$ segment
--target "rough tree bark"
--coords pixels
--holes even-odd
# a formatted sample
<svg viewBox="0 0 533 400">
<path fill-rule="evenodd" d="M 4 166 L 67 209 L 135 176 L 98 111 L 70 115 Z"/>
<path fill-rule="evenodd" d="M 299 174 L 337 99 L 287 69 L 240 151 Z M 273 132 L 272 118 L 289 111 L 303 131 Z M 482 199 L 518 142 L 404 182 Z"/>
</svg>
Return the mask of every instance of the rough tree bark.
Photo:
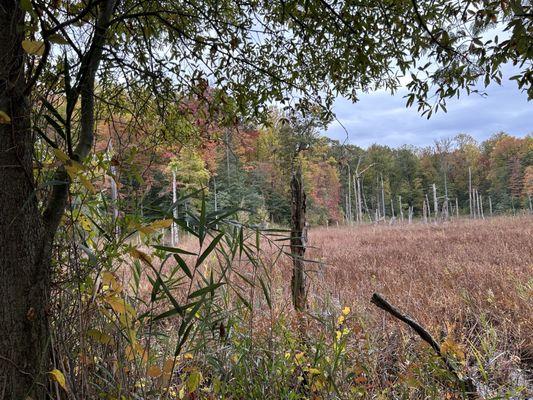
<svg viewBox="0 0 533 400">
<path fill-rule="evenodd" d="M 42 255 L 47 252 L 42 239 L 43 228 L 37 202 L 33 172 L 33 152 L 34 138 L 31 131 L 30 108 L 25 92 L 26 84 L 24 63 L 25 57 L 21 45 L 23 34 L 24 12 L 20 9 L 18 1 L 1 1 L 0 12 L 0 110 L 6 113 L 12 121 L 0 124 L 0 335 L 0 398 L 7 400 L 25 399 L 29 396 L 36 400 L 43 398 L 39 394 L 45 381 L 43 373 L 47 358 L 47 324 L 46 310 L 49 275 Z"/>
<path fill-rule="evenodd" d="M 27 78 L 24 66 L 25 56 L 22 46 L 25 15 L 18 0 L 0 0 L 0 109 L 10 118 L 0 125 L 0 294 L 0 391 L 2 400 L 45 399 L 47 395 L 47 382 L 46 374 L 50 369 L 49 359 L 50 340 L 48 320 L 50 297 L 50 284 L 52 269 L 52 244 L 68 199 L 69 180 L 64 168 L 59 168 L 54 175 L 55 184 L 42 215 L 39 208 L 33 171 L 34 136 L 31 127 L 31 108 L 28 98 L 38 77 Z M 73 88 L 72 99 L 67 106 L 67 114 L 73 111 L 79 97 L 80 101 L 80 129 L 77 144 L 70 157 L 83 162 L 92 147 L 94 124 L 94 89 L 96 73 L 101 59 L 105 38 L 116 0 L 108 0 L 101 3 L 90 47 L 81 60 L 77 85 Z M 47 49 L 41 61 L 46 62 Z"/>
<path fill-rule="evenodd" d="M 292 297 L 294 308 L 298 311 L 304 311 L 306 304 L 306 294 L 305 269 L 304 258 L 306 247 L 306 196 L 303 185 L 302 169 L 300 165 L 297 165 L 293 172 L 291 180 L 291 196 L 292 200 L 291 209 L 291 237 L 290 244 L 293 263 L 293 268 L 291 284 Z"/>
</svg>

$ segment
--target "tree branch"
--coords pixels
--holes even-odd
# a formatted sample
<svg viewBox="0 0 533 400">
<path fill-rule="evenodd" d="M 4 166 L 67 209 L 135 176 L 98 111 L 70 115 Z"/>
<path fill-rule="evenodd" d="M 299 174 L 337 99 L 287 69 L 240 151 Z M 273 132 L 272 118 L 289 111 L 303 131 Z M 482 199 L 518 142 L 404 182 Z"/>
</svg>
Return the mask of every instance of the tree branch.
<svg viewBox="0 0 533 400">
<path fill-rule="evenodd" d="M 94 95 L 95 79 L 102 55 L 110 20 L 118 0 L 106 0 L 100 7 L 91 46 L 81 61 L 78 84 L 68 105 L 67 113 L 72 112 L 78 97 L 81 97 L 81 110 L 79 139 L 73 155 L 75 161 L 82 162 L 88 155 L 92 147 L 94 135 Z M 70 184 L 70 178 L 62 165 L 55 171 L 54 180 L 58 182 L 53 188 L 43 215 L 45 242 L 52 242 L 67 203 L 68 191 Z"/>
<path fill-rule="evenodd" d="M 433 348 L 435 352 L 443 361 L 448 369 L 460 383 L 464 385 L 468 393 L 469 398 L 474 399 L 478 399 L 477 389 L 472 379 L 468 377 L 465 379 L 460 378 L 456 369 L 442 352 L 440 345 L 436 341 L 427 330 L 426 330 L 418 323 L 407 315 L 403 314 L 397 309 L 389 303 L 382 297 L 378 293 L 374 293 L 371 299 L 371 302 L 381 309 L 387 312 L 396 318 L 405 323 L 415 331 L 420 337 L 423 340 Z"/>
</svg>

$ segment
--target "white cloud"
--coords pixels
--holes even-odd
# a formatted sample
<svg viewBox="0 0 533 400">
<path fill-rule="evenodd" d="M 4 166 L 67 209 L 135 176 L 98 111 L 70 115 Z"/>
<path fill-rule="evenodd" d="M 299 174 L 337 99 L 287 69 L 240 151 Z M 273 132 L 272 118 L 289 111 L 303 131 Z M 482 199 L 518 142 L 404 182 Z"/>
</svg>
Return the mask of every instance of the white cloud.
<svg viewBox="0 0 533 400">
<path fill-rule="evenodd" d="M 519 91 L 515 82 L 504 81 L 501 86 L 488 86 L 486 98 L 476 94 L 469 96 L 464 95 L 459 99 L 450 100 L 447 105 L 448 112 L 444 113 L 440 111 L 429 120 L 417 113 L 416 106 L 406 110 L 403 95 L 406 91 L 400 91 L 394 96 L 382 91 L 361 95 L 358 103 L 354 104 L 343 98 L 337 98 L 334 108 L 338 119 L 348 132 L 347 142 L 363 147 L 367 147 L 374 143 L 396 147 L 406 144 L 424 146 L 432 144 L 436 139 L 453 136 L 459 133 L 468 133 L 480 141 L 486 139 L 496 132 L 503 131 L 516 136 L 523 136 L 533 132 L 533 102 L 528 102 L 526 94 Z M 343 142 L 346 138 L 346 133 L 338 122 L 334 122 L 324 133 L 328 136 Z"/>
</svg>

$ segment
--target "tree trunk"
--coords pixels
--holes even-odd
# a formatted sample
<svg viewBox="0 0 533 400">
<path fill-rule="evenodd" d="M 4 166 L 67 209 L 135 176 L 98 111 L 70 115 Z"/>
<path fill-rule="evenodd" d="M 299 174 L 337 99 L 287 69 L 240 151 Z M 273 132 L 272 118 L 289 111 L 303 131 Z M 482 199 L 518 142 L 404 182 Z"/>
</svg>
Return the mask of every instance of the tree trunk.
<svg viewBox="0 0 533 400">
<path fill-rule="evenodd" d="M 293 270 L 291 283 L 293 306 L 298 311 L 304 311 L 306 304 L 306 298 L 305 265 L 303 260 L 306 248 L 306 234 L 305 230 L 306 214 L 306 196 L 303 185 L 303 180 L 301 167 L 299 164 L 293 172 L 291 180 L 291 196 L 292 200 L 291 211 L 291 239 L 290 244 L 293 263 Z"/>
<path fill-rule="evenodd" d="M 433 182 L 432 187 L 433 192 L 434 210 L 434 217 L 435 223 L 437 223 L 438 217 L 438 201 L 436 189 L 436 186 Z"/>
<path fill-rule="evenodd" d="M 171 227 L 171 246 L 176 246 L 179 242 L 179 230 L 178 226 L 175 221 L 178 217 L 177 192 L 176 171 L 172 171 L 172 188 L 173 220 Z M 215 210 L 216 212 L 216 205 Z"/>
<path fill-rule="evenodd" d="M 472 188 L 472 184 L 471 169 L 469 166 L 468 170 L 469 188 L 469 204 L 470 218 L 474 218 L 473 208 L 472 201 L 473 203 Z"/>
<path fill-rule="evenodd" d="M 353 219 L 352 216 L 352 209 L 351 190 L 351 172 L 349 164 L 348 165 L 348 193 L 347 210 L 348 208 L 347 214 L 348 224 L 352 224 Z"/>
<path fill-rule="evenodd" d="M 385 201 L 385 197 L 384 184 L 382 174 L 381 177 L 381 196 L 383 211 L 383 217 L 385 221 L 386 219 L 386 214 Z"/>
<path fill-rule="evenodd" d="M 361 184 L 360 179 L 358 176 L 357 180 L 357 184 L 358 202 L 358 217 L 360 222 L 362 223 L 363 221 L 362 202 L 361 188 Z"/>
<path fill-rule="evenodd" d="M 47 317 L 47 306 L 49 291 L 49 272 L 50 246 L 44 246 L 42 222 L 37 203 L 32 161 L 34 140 L 31 130 L 30 115 L 30 106 L 24 93 L 26 84 L 24 66 L 24 56 L 22 48 L 24 15 L 17 1 L 2 1 L 0 8 L 0 109 L 10 117 L 11 122 L 0 124 L 0 336 L 0 397 L 4 400 L 17 400 L 31 398 L 35 400 L 44 399 L 46 391 L 46 372 L 48 368 Z"/>
<path fill-rule="evenodd" d="M 48 381 L 46 373 L 51 369 L 49 356 L 50 340 L 48 321 L 50 292 L 52 243 L 68 200 L 69 178 L 63 166 L 57 169 L 53 178 L 55 183 L 42 215 L 39 210 L 33 170 L 34 137 L 32 133 L 30 116 L 31 108 L 26 95 L 33 89 L 27 83 L 24 69 L 25 57 L 22 47 L 24 36 L 25 14 L 21 9 L 17 0 L 2 0 L 0 4 L 0 110 L 11 118 L 0 124 L 0 369 L 0 397 L 4 400 L 41 400 L 46 398 Z M 81 162 L 86 158 L 93 144 L 94 118 L 94 88 L 96 72 L 102 56 L 106 33 L 117 0 L 107 0 L 101 4 L 90 48 L 81 61 L 79 85 L 72 89 L 73 97 L 67 104 L 67 114 L 72 111 L 80 96 L 80 130 L 78 142 L 72 157 Z"/>
</svg>

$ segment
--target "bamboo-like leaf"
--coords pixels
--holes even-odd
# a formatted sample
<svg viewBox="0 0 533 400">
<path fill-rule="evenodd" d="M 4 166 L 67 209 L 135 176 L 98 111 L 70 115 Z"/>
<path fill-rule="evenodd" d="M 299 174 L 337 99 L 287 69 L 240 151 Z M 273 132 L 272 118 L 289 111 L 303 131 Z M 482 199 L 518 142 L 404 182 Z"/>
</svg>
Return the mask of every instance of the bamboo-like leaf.
<svg viewBox="0 0 533 400">
<path fill-rule="evenodd" d="M 155 245 L 153 247 L 159 250 L 166 251 L 171 253 L 182 254 L 197 256 L 199 254 L 191 252 L 179 248 L 167 246 Z"/>
<path fill-rule="evenodd" d="M 180 267 L 189 278 L 192 279 L 193 277 L 193 276 L 189 268 L 183 258 L 178 255 L 180 254 L 174 254 L 174 257 Z"/>
<path fill-rule="evenodd" d="M 224 235 L 223 231 L 215 237 L 204 251 L 197 260 L 196 265 L 196 267 L 200 266 L 202 263 L 209 255 L 214 249 Z"/>
<path fill-rule="evenodd" d="M 261 277 L 258 278 L 262 289 L 266 300 L 269 308 L 272 309 L 272 306 L 269 292 L 268 288 L 265 283 Z"/>
<path fill-rule="evenodd" d="M 61 124 L 65 125 L 65 121 L 64 119 L 54 106 L 43 96 L 42 97 L 41 95 L 40 100 L 47 109 Z"/>
<path fill-rule="evenodd" d="M 200 289 L 189 294 L 188 298 L 191 299 L 195 297 L 198 297 L 208 293 L 209 293 L 210 291 L 213 296 L 216 289 L 225 284 L 222 282 L 218 282 L 220 283 L 215 283 Z"/>
</svg>

